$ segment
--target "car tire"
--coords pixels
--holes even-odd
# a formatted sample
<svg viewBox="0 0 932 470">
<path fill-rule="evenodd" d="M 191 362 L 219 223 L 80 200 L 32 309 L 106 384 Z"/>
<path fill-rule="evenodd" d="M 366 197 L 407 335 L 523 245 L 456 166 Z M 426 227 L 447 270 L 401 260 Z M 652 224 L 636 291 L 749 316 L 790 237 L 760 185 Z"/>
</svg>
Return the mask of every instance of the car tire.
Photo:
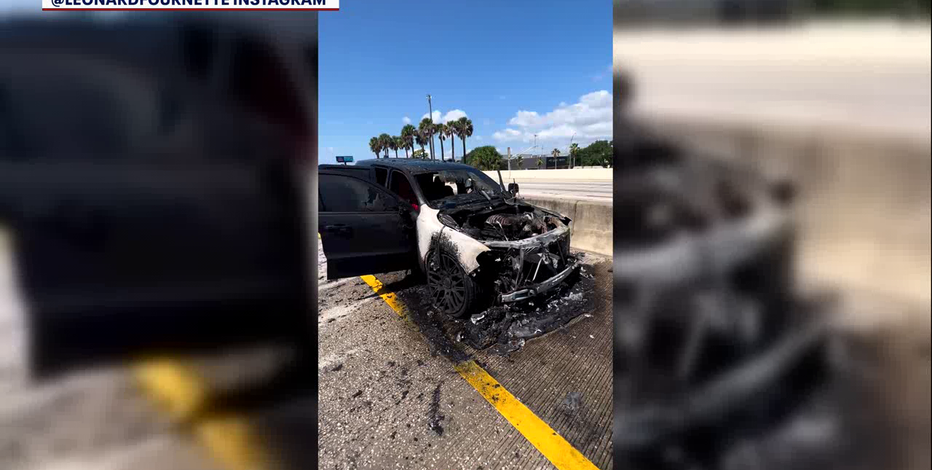
<svg viewBox="0 0 932 470">
<path fill-rule="evenodd" d="M 474 308 L 479 297 L 479 285 L 462 267 L 454 254 L 442 249 L 431 253 L 426 264 L 426 274 L 429 296 L 434 307 L 446 315 L 455 318 L 460 318 L 470 313 Z"/>
</svg>

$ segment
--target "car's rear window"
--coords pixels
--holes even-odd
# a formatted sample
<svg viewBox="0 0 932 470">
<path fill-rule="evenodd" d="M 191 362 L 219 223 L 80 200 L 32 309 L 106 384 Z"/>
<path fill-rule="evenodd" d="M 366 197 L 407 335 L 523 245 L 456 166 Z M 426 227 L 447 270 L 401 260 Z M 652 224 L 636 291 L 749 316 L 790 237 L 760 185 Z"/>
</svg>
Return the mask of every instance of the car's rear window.
<svg viewBox="0 0 932 470">
<path fill-rule="evenodd" d="M 383 168 L 375 168 L 376 183 L 386 188 L 387 179 L 388 175 L 388 170 Z"/>
<path fill-rule="evenodd" d="M 405 200 L 412 204 L 417 204 L 418 201 L 413 189 L 407 177 L 399 171 L 393 170 L 392 173 L 390 183 L 390 190 L 400 196 Z"/>
</svg>

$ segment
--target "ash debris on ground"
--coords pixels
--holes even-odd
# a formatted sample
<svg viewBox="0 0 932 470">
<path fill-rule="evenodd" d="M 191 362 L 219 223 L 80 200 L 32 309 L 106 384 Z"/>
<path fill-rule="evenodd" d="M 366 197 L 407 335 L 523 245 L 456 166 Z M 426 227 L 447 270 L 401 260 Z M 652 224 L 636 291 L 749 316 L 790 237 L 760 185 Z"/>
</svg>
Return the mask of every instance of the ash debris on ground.
<svg viewBox="0 0 932 470">
<path fill-rule="evenodd" d="M 405 300 L 412 307 L 409 315 L 427 337 L 432 349 L 456 361 L 467 359 L 457 344 L 461 343 L 475 350 L 491 349 L 494 354 L 506 355 L 522 348 L 527 340 L 547 334 L 560 328 L 577 319 L 582 319 L 595 308 L 593 292 L 594 288 L 594 273 L 596 269 L 607 269 L 605 265 L 590 263 L 584 253 L 576 253 L 581 265 L 578 274 L 569 278 L 557 289 L 548 295 L 510 304 L 492 306 L 461 319 L 451 318 L 439 312 L 430 304 L 426 286 L 418 285 L 406 291 Z"/>
<path fill-rule="evenodd" d="M 583 393 L 576 391 L 572 392 L 569 392 L 560 405 L 560 409 L 564 414 L 571 415 L 576 414 L 582 405 Z"/>
<path fill-rule="evenodd" d="M 438 383 L 433 392 L 431 402 L 428 408 L 428 427 L 439 436 L 443 436 L 444 429 L 442 426 L 442 422 L 446 417 L 440 413 L 441 391 L 441 384 Z"/>
</svg>

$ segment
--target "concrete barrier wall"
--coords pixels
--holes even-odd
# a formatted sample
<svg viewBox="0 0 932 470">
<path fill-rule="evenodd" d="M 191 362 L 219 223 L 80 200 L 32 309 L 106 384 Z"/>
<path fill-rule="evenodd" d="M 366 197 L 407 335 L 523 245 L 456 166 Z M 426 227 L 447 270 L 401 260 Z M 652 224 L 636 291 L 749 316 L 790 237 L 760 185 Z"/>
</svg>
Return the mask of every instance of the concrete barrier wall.
<svg viewBox="0 0 932 470">
<path fill-rule="evenodd" d="M 558 212 L 573 219 L 573 227 L 571 243 L 572 248 L 596 253 L 612 257 L 613 237 L 613 223 L 612 204 L 608 202 L 598 202 L 579 200 L 533 197 L 525 197 L 524 200 L 532 204 Z"/>
<path fill-rule="evenodd" d="M 519 185 L 525 181 L 547 181 L 576 180 L 601 181 L 612 181 L 612 168 L 576 168 L 574 169 L 529 170 L 501 171 L 502 176 L 506 184 L 514 179 Z M 483 172 L 496 181 L 498 181 L 498 173 L 494 171 Z"/>
<path fill-rule="evenodd" d="M 807 129 L 765 128 L 736 124 L 706 124 L 655 118 L 651 121 L 656 131 L 685 144 L 690 148 L 733 161 L 748 163 L 768 173 L 786 176 L 797 183 L 799 191 L 798 218 L 800 222 L 800 267 L 804 277 L 856 289 L 861 289 L 918 301 L 928 305 L 930 298 L 930 188 L 930 146 L 928 141 L 909 141 L 888 137 Z"/>
</svg>

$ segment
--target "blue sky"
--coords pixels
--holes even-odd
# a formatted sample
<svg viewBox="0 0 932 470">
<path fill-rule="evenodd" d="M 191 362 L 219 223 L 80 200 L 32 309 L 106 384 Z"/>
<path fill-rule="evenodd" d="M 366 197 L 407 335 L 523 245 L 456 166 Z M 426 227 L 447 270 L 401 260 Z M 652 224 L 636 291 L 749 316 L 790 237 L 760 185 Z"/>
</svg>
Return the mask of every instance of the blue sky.
<svg viewBox="0 0 932 470">
<path fill-rule="evenodd" d="M 19 13 L 32 12 L 41 12 L 41 0 L 2 0 L 0 3 L 0 12 L 15 12 Z"/>
<path fill-rule="evenodd" d="M 545 152 L 568 146 L 574 133 L 576 143 L 586 144 L 598 138 L 611 138 L 612 1 L 604 0 L 582 0 L 571 2 L 519 1 L 386 1 L 342 0 L 340 12 L 321 12 L 319 24 L 319 163 L 333 163 L 336 155 L 353 155 L 356 159 L 375 158 L 367 146 L 370 138 L 384 132 L 397 136 L 407 117 L 415 125 L 429 113 L 426 94 L 431 93 L 434 113 L 442 118 L 466 115 L 473 121 L 474 135 L 467 139 L 467 149 L 492 144 L 504 152 L 509 145 L 515 154 L 532 146 L 534 133 Z M 457 142 L 457 157 L 462 156 L 462 142 Z M 444 144 L 447 156 L 451 155 L 448 141 Z"/>
</svg>

